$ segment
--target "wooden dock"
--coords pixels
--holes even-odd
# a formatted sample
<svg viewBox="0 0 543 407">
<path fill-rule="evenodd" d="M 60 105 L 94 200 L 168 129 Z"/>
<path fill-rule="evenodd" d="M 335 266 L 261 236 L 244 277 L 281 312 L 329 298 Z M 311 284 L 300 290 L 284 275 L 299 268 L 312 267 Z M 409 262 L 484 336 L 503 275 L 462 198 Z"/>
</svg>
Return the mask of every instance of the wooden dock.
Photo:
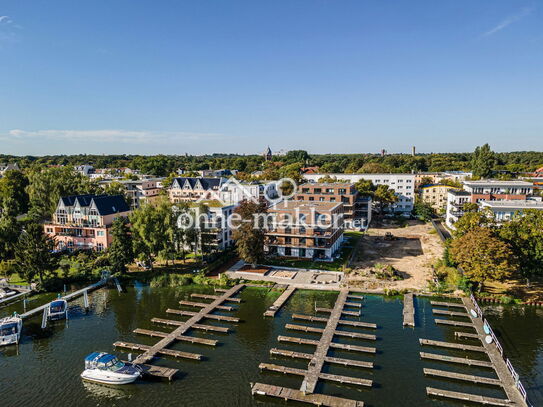
<svg viewBox="0 0 543 407">
<path fill-rule="evenodd" d="M 369 362 L 342 358 L 330 357 L 325 357 L 325 362 L 332 364 L 336 364 L 346 366 L 353 366 L 357 367 L 370 368 L 370 369 L 374 367 L 373 362 Z M 314 355 L 309 353 L 305 353 L 279 349 L 275 348 L 270 349 L 270 354 L 275 356 L 279 355 L 280 356 L 290 357 L 296 359 L 300 359 L 311 360 Z"/>
<path fill-rule="evenodd" d="M 178 302 L 180 303 L 178 304 L 182 305 L 194 307 L 205 308 L 208 304 L 209 303 L 204 303 L 188 301 L 182 301 L 184 300 Z M 234 310 L 234 308 L 230 306 L 229 306 L 220 305 L 216 307 L 217 310 L 232 311 Z"/>
<path fill-rule="evenodd" d="M 231 330 L 226 327 L 215 326 L 211 325 L 198 324 L 194 324 L 189 329 L 193 329 L 206 331 L 222 333 L 227 333 Z M 186 323 L 183 321 L 171 320 L 159 318 L 152 318 L 150 322 L 171 326 L 176 326 L 181 327 Z"/>
<path fill-rule="evenodd" d="M 98 282 L 86 287 L 66 295 L 60 298 L 69 302 L 70 301 L 81 296 L 86 292 L 90 292 L 102 287 L 109 281 L 109 278 L 105 278 L 98 281 Z M 26 319 L 33 316 L 43 312 L 44 309 L 49 307 L 50 302 L 28 311 L 24 313 L 19 315 L 22 319 Z"/>
<path fill-rule="evenodd" d="M 375 340 L 377 339 L 376 335 L 360 333 L 356 332 L 340 331 L 336 330 L 333 335 L 339 336 L 355 338 L 371 340 Z M 286 324 L 284 328 L 288 329 L 316 333 L 323 333 L 324 329 L 320 328 L 305 326 L 293 324 Z"/>
<path fill-rule="evenodd" d="M 403 326 L 410 326 L 415 327 L 415 316 L 414 301 L 414 297 L 413 293 L 408 293 L 404 295 L 403 316 Z"/>
<path fill-rule="evenodd" d="M 463 317 L 468 317 L 468 314 L 464 312 L 458 312 L 443 310 L 438 309 L 434 309 L 432 310 L 433 314 L 440 315 L 452 316 Z"/>
<path fill-rule="evenodd" d="M 431 305 L 437 306 L 448 307 L 453 307 L 466 309 L 465 305 L 461 303 L 443 302 L 435 301 L 431 301 Z"/>
<path fill-rule="evenodd" d="M 180 341 L 189 342 L 194 344 L 198 344 L 212 346 L 216 346 L 219 341 L 215 340 L 182 335 L 176 337 L 176 340 Z M 149 330 L 137 328 L 133 332 L 138 334 L 145 335 L 153 337 L 159 337 L 163 338 L 169 335 L 169 333 L 159 331 Z"/>
<path fill-rule="evenodd" d="M 232 301 L 232 297 L 245 286 L 242 284 L 238 284 L 225 292 L 220 296 L 214 296 L 213 302 L 212 302 L 198 312 L 193 314 L 190 319 L 184 322 L 175 329 L 167 336 L 163 338 L 153 346 L 148 347 L 143 354 L 137 357 L 133 362 L 137 364 L 144 364 L 153 359 L 156 355 L 160 353 L 164 354 L 164 350 L 169 346 L 176 341 L 176 337 L 183 336 L 189 330 L 197 325 L 201 320 L 209 317 L 211 312 L 219 305 L 226 301 Z"/>
<path fill-rule="evenodd" d="M 275 386 L 261 383 L 254 383 L 251 387 L 252 396 L 257 395 L 273 397 L 285 400 L 286 402 L 288 400 L 325 407 L 363 407 L 364 403 L 361 401 L 353 400 L 320 394 L 306 394 L 298 390 L 279 386 Z"/>
<path fill-rule="evenodd" d="M 470 322 L 466 322 L 450 320 L 439 319 L 435 319 L 435 324 L 449 325 L 457 327 L 467 327 L 474 328 L 473 324 Z"/>
<path fill-rule="evenodd" d="M 515 403 L 507 399 L 501 399 L 466 393 L 452 391 L 427 387 L 426 390 L 428 395 L 446 398 L 455 400 L 459 400 L 468 401 L 474 403 L 479 403 L 484 405 L 499 406 L 505 406 L 510 407 L 515 405 Z"/>
<path fill-rule="evenodd" d="M 294 286 L 289 286 L 264 313 L 264 316 L 275 317 L 275 315 L 279 310 L 288 300 L 294 293 L 296 289 Z"/>
<path fill-rule="evenodd" d="M 211 295 L 195 293 L 192 293 L 190 297 L 195 298 L 210 299 L 215 301 L 220 299 L 222 303 L 223 302 L 227 301 L 240 303 L 242 299 L 236 298 L 224 298 L 224 295 L 220 296 L 216 295 Z M 228 291 L 224 292 L 227 293 Z"/>
<path fill-rule="evenodd" d="M 177 358 L 180 358 L 196 360 L 203 360 L 203 355 L 192 353 L 174 350 L 162 348 L 156 351 L 156 353 Z M 133 343 L 127 342 L 118 341 L 113 344 L 114 347 L 118 347 L 125 348 L 138 351 L 148 352 L 151 348 L 151 346 Z M 134 361 L 135 365 L 139 362 Z"/>
<path fill-rule="evenodd" d="M 420 338 L 419 341 L 421 345 L 440 347 L 452 349 L 466 350 L 469 351 L 486 353 L 486 349 L 481 346 L 467 345 L 459 343 L 455 343 L 440 341 L 426 339 Z"/>
<path fill-rule="evenodd" d="M 462 338 L 475 339 L 482 340 L 483 337 L 482 337 L 478 334 L 469 333 L 456 331 L 454 334 L 456 335 L 454 336 L 458 338 Z"/>
<path fill-rule="evenodd" d="M 484 367 L 494 369 L 494 366 L 492 362 L 473 359 L 449 356 L 424 352 L 420 352 L 420 356 L 422 359 L 426 359 L 439 361 L 452 363 L 461 364 L 472 366 Z"/>
<path fill-rule="evenodd" d="M 362 312 L 358 311 L 354 311 L 342 310 L 341 313 L 341 315 L 353 316 L 360 316 Z M 335 310 L 328 308 L 322 308 L 316 307 L 315 310 L 317 312 L 327 313 L 331 313 Z"/>
<path fill-rule="evenodd" d="M 329 374 L 320 372 L 318 379 L 320 379 L 342 383 L 344 383 L 370 387 L 372 386 L 372 380 L 346 376 Z M 258 367 L 262 370 L 266 370 L 295 375 L 302 376 L 306 376 L 309 374 L 307 370 L 283 366 L 267 363 L 261 363 Z"/>
<path fill-rule="evenodd" d="M 510 405 L 526 406 L 528 405 L 522 396 L 516 385 L 516 382 L 508 368 L 502 356 L 494 343 L 489 344 L 484 341 L 481 341 L 486 350 L 487 355 L 491 361 L 497 374 L 510 401 Z M 469 317 L 477 333 L 481 338 L 485 335 L 482 318 L 473 316 L 469 313 Z M 469 297 L 463 297 L 462 301 L 467 309 L 471 309 L 476 308 Z"/>
<path fill-rule="evenodd" d="M 363 301 L 364 300 L 364 296 L 358 295 L 349 294 L 347 297 L 347 299 Z"/>
<path fill-rule="evenodd" d="M 240 321 L 240 319 L 235 317 L 226 316 L 213 314 L 206 314 L 202 317 L 205 319 L 211 319 L 221 321 L 232 322 L 236 323 Z M 200 313 L 198 312 L 186 311 L 182 310 L 172 309 L 167 309 L 166 312 L 169 313 L 184 316 L 189 316 L 193 317 L 198 315 Z"/>
<path fill-rule="evenodd" d="M 370 323 L 358 321 L 353 321 L 341 319 L 338 322 L 339 325 L 345 325 L 349 326 L 369 328 L 376 329 L 377 325 L 373 323 Z M 298 314 L 293 314 L 292 317 L 294 319 L 304 320 L 314 322 L 327 322 L 329 318 L 308 315 Z"/>
<path fill-rule="evenodd" d="M 492 385 L 502 387 L 502 382 L 498 379 L 490 378 L 479 376 L 463 374 L 447 371 L 432 369 L 424 368 L 423 370 L 425 375 L 437 377 L 462 381 L 471 382 L 477 384 L 481 384 Z"/>
</svg>

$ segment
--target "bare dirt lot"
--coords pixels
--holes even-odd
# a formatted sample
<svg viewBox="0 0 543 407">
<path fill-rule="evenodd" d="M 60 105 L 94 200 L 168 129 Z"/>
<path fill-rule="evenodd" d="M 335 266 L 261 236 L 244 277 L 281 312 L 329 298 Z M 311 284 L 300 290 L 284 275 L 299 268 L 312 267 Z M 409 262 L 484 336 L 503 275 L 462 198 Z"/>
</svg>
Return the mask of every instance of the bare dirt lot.
<svg viewBox="0 0 543 407">
<path fill-rule="evenodd" d="M 350 285 L 368 290 L 393 289 L 400 290 L 405 289 L 422 290 L 427 288 L 428 282 L 432 277 L 432 266 L 438 258 L 442 257 L 444 248 L 441 241 L 432 226 L 419 221 L 407 221 L 407 226 L 403 227 L 384 223 L 370 228 L 367 234 L 359 240 L 360 247 L 351 265 L 352 271 L 348 275 L 348 281 Z M 391 265 L 403 279 L 379 278 L 375 275 L 375 264 Z M 385 240 L 387 232 L 392 234 L 393 240 Z"/>
</svg>

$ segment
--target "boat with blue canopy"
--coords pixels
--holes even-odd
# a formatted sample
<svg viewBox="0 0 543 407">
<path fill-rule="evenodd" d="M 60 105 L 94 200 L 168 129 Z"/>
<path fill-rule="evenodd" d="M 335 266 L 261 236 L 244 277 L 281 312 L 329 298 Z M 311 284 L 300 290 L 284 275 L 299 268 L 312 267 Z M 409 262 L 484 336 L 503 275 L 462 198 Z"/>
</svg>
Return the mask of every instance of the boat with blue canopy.
<svg viewBox="0 0 543 407">
<path fill-rule="evenodd" d="M 141 376 L 142 371 L 138 366 L 120 361 L 115 355 L 102 352 L 94 352 L 85 357 L 85 369 L 81 375 L 82 379 L 103 384 L 117 385 L 128 384 L 133 382 Z"/>
</svg>

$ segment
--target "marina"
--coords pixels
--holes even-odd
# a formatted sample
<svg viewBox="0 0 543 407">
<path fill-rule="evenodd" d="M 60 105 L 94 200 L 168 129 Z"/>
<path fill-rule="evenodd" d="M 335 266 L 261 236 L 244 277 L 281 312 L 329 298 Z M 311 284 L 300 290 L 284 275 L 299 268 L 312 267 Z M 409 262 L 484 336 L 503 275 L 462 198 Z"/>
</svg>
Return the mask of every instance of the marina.
<svg viewBox="0 0 543 407">
<path fill-rule="evenodd" d="M 340 313 L 321 370 L 309 366 L 316 354 L 324 332 L 335 314 L 314 312 L 315 302 L 318 308 L 336 309 L 340 293 L 297 289 L 273 319 L 263 315 L 281 294 L 264 288 L 244 287 L 234 295 L 243 302 L 224 302 L 219 305 L 232 306 L 233 310 L 217 309 L 211 313 L 239 319 L 239 323 L 203 318 L 156 353 L 148 362 L 140 364 L 145 377 L 163 379 L 131 384 L 121 390 L 110 391 L 117 406 L 156 404 L 169 405 L 179 400 L 190 406 L 229 404 L 272 406 L 288 401 L 331 406 L 389 405 L 456 406 L 454 399 L 435 394 L 472 394 L 475 400 L 509 400 L 490 359 L 482 360 L 486 353 L 426 344 L 421 347 L 431 349 L 422 353 L 419 339 L 456 344 L 455 327 L 434 323 L 429 298 L 416 297 L 417 327 L 402 331 L 403 298 L 364 295 L 363 316 L 355 317 Z M 61 369 L 64 365 L 76 372 L 81 372 L 81 358 L 96 350 L 114 351 L 122 361 L 133 361 L 195 316 L 165 312 L 175 308 L 197 312 L 204 308 L 179 302 L 210 302 L 214 299 L 191 300 L 193 293 L 221 296 L 231 289 L 216 290 L 212 287 L 189 287 L 178 290 L 128 286 L 121 294 L 112 286 L 89 293 L 90 312 L 83 312 L 83 298 L 73 299 L 70 324 L 57 324 L 48 329 L 53 334 L 45 337 L 35 336 L 33 332 L 40 332 L 40 317 L 26 319 L 19 348 L 8 347 L 1 350 L 0 362 L 14 373 L 24 366 L 35 366 L 15 384 L 6 383 L 8 406 L 12 395 L 20 394 L 19 385 L 30 389 L 30 383 L 38 383 L 49 368 Z M 105 392 L 91 383 L 82 383 L 77 374 L 72 377 L 49 377 L 47 385 L 63 385 L 63 391 L 26 392 L 29 402 L 52 404 L 66 398 L 86 407 L 110 403 Z M 317 378 L 314 393 L 300 391 L 303 381 L 310 375 Z M 463 345 L 482 346 L 479 337 L 465 337 L 457 342 Z M 360 337 L 338 336 L 337 331 L 376 336 L 376 340 Z M 312 328 L 307 330 L 291 329 L 293 326 Z M 55 346 L 35 347 L 44 342 Z M 472 335 L 478 335 L 476 328 L 470 328 Z M 213 378 L 213 390 L 207 383 Z M 426 387 L 437 390 L 429 394 Z M 1 380 L 6 370 L 0 369 Z M 231 388 L 239 389 L 232 395 Z"/>
</svg>

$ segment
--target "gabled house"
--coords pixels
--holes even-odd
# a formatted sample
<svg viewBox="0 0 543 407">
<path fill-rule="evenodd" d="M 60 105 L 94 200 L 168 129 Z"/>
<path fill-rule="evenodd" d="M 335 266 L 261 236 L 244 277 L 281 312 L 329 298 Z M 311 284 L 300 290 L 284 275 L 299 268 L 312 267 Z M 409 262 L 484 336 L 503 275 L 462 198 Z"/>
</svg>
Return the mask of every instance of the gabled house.
<svg viewBox="0 0 543 407">
<path fill-rule="evenodd" d="M 169 190 L 169 198 L 172 203 L 177 203 L 191 201 L 196 201 L 200 199 L 212 199 L 212 192 L 218 192 L 222 184 L 226 182 L 226 178 L 215 178 L 193 177 L 179 177 L 173 179 L 172 184 Z"/>
<path fill-rule="evenodd" d="M 60 198 L 51 222 L 45 222 L 44 227 L 45 233 L 54 238 L 57 243 L 57 250 L 87 250 L 91 249 L 99 251 L 107 249 L 113 243 L 110 229 L 113 222 L 117 217 L 128 217 L 131 212 L 122 195 L 98 195 L 88 194 Z"/>
</svg>

